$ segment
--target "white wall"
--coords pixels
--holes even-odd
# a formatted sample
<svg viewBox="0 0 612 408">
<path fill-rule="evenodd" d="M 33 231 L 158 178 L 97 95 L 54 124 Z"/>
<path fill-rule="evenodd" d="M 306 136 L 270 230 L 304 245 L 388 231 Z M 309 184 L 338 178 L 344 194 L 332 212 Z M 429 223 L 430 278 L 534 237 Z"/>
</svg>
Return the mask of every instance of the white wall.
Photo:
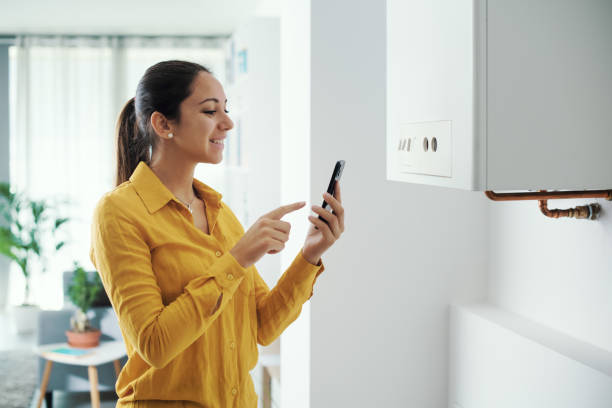
<svg viewBox="0 0 612 408">
<path fill-rule="evenodd" d="M 228 95 L 228 106 L 231 114 L 234 106 L 243 111 L 238 114 L 242 122 L 244 145 L 243 155 L 248 169 L 246 192 L 249 218 L 244 226 L 246 230 L 262 215 L 281 205 L 280 184 L 280 85 L 280 19 L 276 17 L 256 17 L 250 19 L 233 34 L 236 52 L 246 49 L 248 73 L 239 78 L 235 95 Z M 281 267 L 281 255 L 266 255 L 255 264 L 257 269 L 270 288 L 274 287 L 280 275 Z M 274 342 L 266 347 L 260 346 L 260 353 L 280 354 L 280 338 Z M 234 100 L 232 96 L 240 97 L 241 101 Z"/>
<path fill-rule="evenodd" d="M 612 203 L 604 199 L 586 200 L 553 200 L 548 202 L 549 208 L 568 208 L 597 201 L 602 207 L 601 219 L 594 221 L 567 219 L 552 219 L 541 215 L 536 202 L 490 203 L 490 279 L 489 290 L 491 302 L 535 321 L 612 352 Z"/>
<path fill-rule="evenodd" d="M 450 343 L 451 350 L 449 403 L 464 408 L 510 407 L 537 408 L 602 408 L 612 406 L 612 303 L 610 295 L 612 291 L 612 230 L 611 203 L 603 199 L 583 199 L 579 200 L 548 200 L 548 208 L 568 208 L 597 201 L 603 208 L 598 220 L 554 219 L 542 216 L 536 201 L 514 202 L 488 202 L 488 278 L 487 303 L 483 305 L 459 305 L 452 316 Z"/>
<path fill-rule="evenodd" d="M 312 299 L 303 308 L 301 317 L 282 334 L 282 407 L 386 406 L 391 407 L 465 407 L 517 406 L 539 408 L 582 405 L 586 407 L 608 406 L 610 377 L 612 370 L 612 274 L 610 201 L 596 200 L 604 207 L 600 221 L 548 219 L 539 212 L 536 202 L 492 203 L 481 193 L 385 181 L 385 2 L 303 0 L 290 0 L 283 4 L 281 31 L 281 203 L 309 198 L 309 205 L 320 203 L 335 160 L 347 160 L 341 185 L 347 215 L 345 236 L 323 257 L 327 269 L 317 282 Z M 299 249 L 306 226 L 302 212 L 293 224 L 291 243 L 281 255 L 283 268 Z M 487 319 L 472 312 L 474 308 L 455 309 L 449 322 L 449 304 L 469 304 L 483 301 L 491 311 Z M 549 201 L 550 208 L 566 208 L 594 200 Z"/>
<path fill-rule="evenodd" d="M 318 408 L 343 406 L 366 407 L 444 407 L 447 399 L 448 343 L 449 303 L 482 300 L 485 294 L 487 204 L 485 194 L 395 182 L 385 181 L 385 2 L 311 0 L 311 29 L 311 199 L 319 205 L 335 161 L 339 159 L 347 160 L 341 184 L 346 215 L 346 230 L 344 235 L 324 257 L 327 270 L 319 277 L 311 303 L 311 338 L 310 406 Z"/>
<path fill-rule="evenodd" d="M 248 212 L 249 216 L 247 229 L 262 215 L 280 206 L 280 131 L 280 22 L 278 18 L 253 18 L 238 29 L 234 35 L 237 52 L 243 49 L 248 49 L 248 73 L 244 81 L 244 87 L 240 93 L 243 98 L 242 107 L 245 111 L 241 116 L 243 129 L 244 147 L 243 153 L 248 169 Z M 264 279 L 269 285 L 274 285 L 279 276 L 280 257 L 266 255 L 255 265 Z M 231 117 L 233 101 L 228 97 L 228 105 Z"/>
<path fill-rule="evenodd" d="M 300 210 L 282 218 L 292 224 L 290 240 L 281 254 L 283 271 L 288 266 L 302 246 L 309 224 L 307 217 L 311 205 L 310 192 L 311 163 L 310 158 L 310 113 L 310 0 L 286 0 L 281 3 L 281 191 L 282 203 L 286 204 L 298 201 L 307 201 L 307 205 Z M 306 302 L 299 317 L 285 330 L 281 337 L 281 379 L 280 406 L 284 408 L 308 408 L 312 406 L 310 402 L 310 302 Z"/>
<path fill-rule="evenodd" d="M 596 201 L 602 206 L 601 218 L 597 221 L 547 218 L 540 213 L 536 202 L 489 202 L 489 273 L 488 304 L 484 306 L 493 312 L 485 320 L 470 307 L 459 307 L 453 318 L 451 341 L 451 383 L 449 401 L 459 403 L 462 408 L 487 408 L 494 402 L 496 407 L 552 408 L 569 407 L 600 408 L 612 406 L 612 303 L 610 295 L 612 291 L 612 218 L 610 214 L 612 203 L 602 199 L 587 200 L 553 200 L 548 202 L 549 208 L 567 208 Z M 513 316 L 510 320 L 498 316 Z"/>
<path fill-rule="evenodd" d="M 0 43 L 0 181 L 7 182 L 10 180 L 9 165 L 9 70 L 9 55 L 8 51 L 9 45 Z M 8 302 L 8 284 L 10 261 L 4 256 L 0 256 L 0 310 L 4 309 Z"/>
</svg>

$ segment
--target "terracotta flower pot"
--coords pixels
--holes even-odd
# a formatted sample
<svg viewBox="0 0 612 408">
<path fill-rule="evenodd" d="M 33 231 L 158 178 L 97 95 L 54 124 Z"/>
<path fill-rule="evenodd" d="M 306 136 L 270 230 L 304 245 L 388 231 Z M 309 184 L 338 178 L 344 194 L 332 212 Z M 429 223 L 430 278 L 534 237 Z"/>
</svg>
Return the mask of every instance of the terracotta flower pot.
<svg viewBox="0 0 612 408">
<path fill-rule="evenodd" d="M 101 331 L 99 330 L 83 332 L 84 333 L 75 332 L 68 330 L 65 332 L 68 339 L 68 344 L 73 347 L 84 348 L 90 348 L 97 347 L 100 341 Z"/>
</svg>

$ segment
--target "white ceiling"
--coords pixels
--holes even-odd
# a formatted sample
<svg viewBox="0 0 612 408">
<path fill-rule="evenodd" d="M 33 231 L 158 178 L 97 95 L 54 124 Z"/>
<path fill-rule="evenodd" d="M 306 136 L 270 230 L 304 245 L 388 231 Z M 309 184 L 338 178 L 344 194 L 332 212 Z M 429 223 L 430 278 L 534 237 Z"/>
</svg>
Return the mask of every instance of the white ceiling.
<svg viewBox="0 0 612 408">
<path fill-rule="evenodd" d="M 171 35 L 230 35 L 236 27 L 253 15 L 274 15 L 280 7 L 280 0 L 96 0 L 0 0 L 0 34 L 112 34 Z"/>
</svg>

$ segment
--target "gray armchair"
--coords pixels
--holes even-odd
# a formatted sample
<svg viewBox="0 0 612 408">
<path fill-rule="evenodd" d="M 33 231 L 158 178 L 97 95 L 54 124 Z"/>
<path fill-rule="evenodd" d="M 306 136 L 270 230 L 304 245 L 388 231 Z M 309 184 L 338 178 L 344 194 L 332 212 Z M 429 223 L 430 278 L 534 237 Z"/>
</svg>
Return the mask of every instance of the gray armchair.
<svg viewBox="0 0 612 408">
<path fill-rule="evenodd" d="M 70 318 L 76 309 L 68 297 L 68 287 L 72 279 L 73 272 L 64 272 L 63 277 L 64 301 L 63 309 L 58 311 L 40 310 L 38 317 L 38 336 L 37 345 L 63 342 L 67 341 L 65 331 L 70 329 Z M 84 392 L 90 390 L 87 367 L 68 365 L 54 362 L 50 375 L 45 396 L 47 408 L 52 408 L 52 397 L 55 390 L 67 392 Z M 122 337 L 117 317 L 104 290 L 102 290 L 88 315 L 94 314 L 90 319 L 91 324 L 102 331 L 100 341 L 113 340 L 122 340 Z M 103 391 L 115 390 L 116 376 L 115 370 L 112 362 L 98 366 L 98 390 Z M 46 362 L 43 358 L 39 358 L 38 367 L 38 374 L 39 384 L 41 384 Z M 121 368 L 128 361 L 126 356 L 120 360 Z M 91 274 L 96 274 L 96 271 L 89 271 L 87 276 L 91 279 Z"/>
</svg>

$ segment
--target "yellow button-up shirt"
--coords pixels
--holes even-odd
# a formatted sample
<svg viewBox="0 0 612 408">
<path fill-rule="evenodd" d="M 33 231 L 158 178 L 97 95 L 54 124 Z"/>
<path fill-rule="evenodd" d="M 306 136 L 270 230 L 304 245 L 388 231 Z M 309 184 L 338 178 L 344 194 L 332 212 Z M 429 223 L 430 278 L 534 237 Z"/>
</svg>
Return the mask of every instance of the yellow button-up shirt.
<svg viewBox="0 0 612 408">
<path fill-rule="evenodd" d="M 205 233 L 194 225 L 191 213 L 165 186 L 145 162 L 140 162 L 130 179 L 104 195 L 97 204 L 93 215 L 90 257 L 100 275 L 106 292 L 117 315 L 128 355 L 128 361 L 121 371 L 116 384 L 118 407 L 200 407 L 212 408 L 233 407 L 257 408 L 257 397 L 249 372 L 255 367 L 258 357 L 257 343 L 268 346 L 299 316 L 303 304 L 312 296 L 314 283 L 325 266 L 310 264 L 300 251 L 271 291 L 254 266 L 243 268 L 229 251 L 244 234 L 244 228 L 218 192 L 194 178 L 193 184 L 200 198 L 204 200 L 210 234 Z"/>
</svg>

